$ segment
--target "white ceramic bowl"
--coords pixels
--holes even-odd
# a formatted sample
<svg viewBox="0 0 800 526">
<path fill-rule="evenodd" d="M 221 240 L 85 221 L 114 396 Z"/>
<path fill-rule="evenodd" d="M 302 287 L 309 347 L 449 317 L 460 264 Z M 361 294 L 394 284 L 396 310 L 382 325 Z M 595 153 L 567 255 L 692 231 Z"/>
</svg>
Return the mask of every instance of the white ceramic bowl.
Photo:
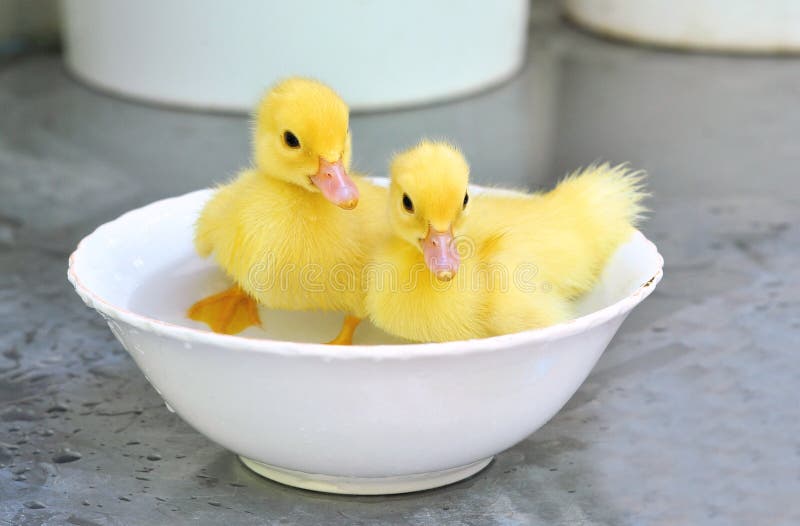
<svg viewBox="0 0 800 526">
<path fill-rule="evenodd" d="M 457 481 L 479 471 L 498 453 L 518 443 L 549 420 L 579 388 L 629 311 L 650 294 L 662 276 L 662 259 L 654 245 L 638 232 L 610 261 L 599 285 L 580 302 L 580 318 L 555 326 L 487 339 L 431 344 L 403 344 L 368 325 L 357 332 L 357 345 L 346 347 L 321 345 L 338 331 L 341 314 L 261 312 L 266 330 L 251 328 L 240 337 L 214 334 L 183 316 L 187 307 L 199 298 L 226 287 L 225 279 L 210 261 L 201 260 L 192 249 L 193 222 L 212 191 L 203 190 L 138 208 L 104 225 L 82 240 L 70 259 L 68 277 L 84 301 L 99 312 L 169 407 L 202 434 L 241 456 L 246 466 L 274 480 L 305 488 L 338 493 L 381 494 L 421 490 Z"/>
</svg>

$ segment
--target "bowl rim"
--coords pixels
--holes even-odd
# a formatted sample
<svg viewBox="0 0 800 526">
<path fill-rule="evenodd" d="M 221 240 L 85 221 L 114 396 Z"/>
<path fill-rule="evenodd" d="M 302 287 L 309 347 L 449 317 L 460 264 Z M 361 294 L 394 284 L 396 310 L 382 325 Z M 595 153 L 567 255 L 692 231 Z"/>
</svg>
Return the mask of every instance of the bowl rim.
<svg viewBox="0 0 800 526">
<path fill-rule="evenodd" d="M 603 308 L 573 319 L 543 328 L 532 329 L 520 332 L 484 338 L 433 343 L 357 344 L 345 346 L 279 340 L 220 334 L 201 329 L 179 325 L 140 314 L 114 304 L 99 295 L 84 284 L 76 269 L 76 263 L 81 256 L 85 243 L 103 229 L 111 228 L 113 224 L 124 221 L 133 214 L 140 213 L 148 208 L 167 207 L 172 203 L 210 192 L 214 188 L 208 188 L 158 200 L 126 212 L 114 219 L 100 225 L 82 239 L 69 257 L 67 278 L 86 305 L 98 311 L 103 317 L 121 321 L 143 331 L 193 344 L 203 344 L 222 347 L 235 351 L 239 351 L 333 359 L 410 359 L 425 357 L 460 355 L 495 351 L 501 348 L 523 345 L 540 344 L 568 337 L 591 329 L 629 311 L 651 294 L 663 276 L 664 260 L 656 245 L 636 229 L 633 236 L 639 235 L 656 255 L 658 268 L 654 274 L 629 295 Z M 496 190 L 489 187 L 470 186 L 477 189 Z M 386 178 L 370 178 L 376 180 Z"/>
</svg>

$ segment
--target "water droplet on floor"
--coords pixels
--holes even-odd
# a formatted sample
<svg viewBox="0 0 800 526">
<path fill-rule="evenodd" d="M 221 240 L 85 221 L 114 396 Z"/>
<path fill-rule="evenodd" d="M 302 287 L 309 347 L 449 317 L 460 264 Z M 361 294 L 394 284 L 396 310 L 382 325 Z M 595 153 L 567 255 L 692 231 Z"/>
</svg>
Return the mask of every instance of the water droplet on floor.
<svg viewBox="0 0 800 526">
<path fill-rule="evenodd" d="M 146 458 L 151 461 L 158 461 L 162 460 L 162 456 L 160 454 L 154 453 L 149 455 Z"/>
<path fill-rule="evenodd" d="M 67 519 L 67 523 L 72 525 L 79 526 L 101 526 L 100 523 L 96 522 L 92 520 L 74 515 L 70 515 Z"/>
<path fill-rule="evenodd" d="M 38 501 L 28 501 L 24 503 L 24 507 L 31 509 L 42 509 L 46 507 L 46 505 Z"/>
<path fill-rule="evenodd" d="M 30 410 L 17 407 L 13 407 L 3 412 L 0 416 L 0 420 L 5 422 L 22 421 L 31 421 L 39 419 L 40 417 Z"/>
<path fill-rule="evenodd" d="M 19 360 L 21 356 L 17 348 L 16 347 L 12 347 L 2 352 L 4 353 L 1 354 L 8 359 L 12 361 L 17 361 Z"/>
<path fill-rule="evenodd" d="M 83 457 L 80 453 L 73 451 L 67 448 L 63 448 L 55 453 L 51 460 L 55 463 L 67 463 L 79 460 Z"/>
</svg>

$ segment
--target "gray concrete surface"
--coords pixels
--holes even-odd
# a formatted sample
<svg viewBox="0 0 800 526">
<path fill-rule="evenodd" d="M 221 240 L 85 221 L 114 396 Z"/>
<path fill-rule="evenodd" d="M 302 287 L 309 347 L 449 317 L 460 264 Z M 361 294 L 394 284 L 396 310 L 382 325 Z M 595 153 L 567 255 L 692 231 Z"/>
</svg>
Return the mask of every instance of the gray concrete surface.
<svg viewBox="0 0 800 526">
<path fill-rule="evenodd" d="M 800 147 L 800 59 L 706 56 L 627 47 L 590 37 L 551 18 L 535 21 L 527 66 L 512 83 L 474 97 L 434 107 L 353 117 L 357 166 L 382 174 L 388 154 L 423 135 L 452 137 L 464 146 L 478 182 L 539 188 L 551 184 L 567 171 L 599 158 L 626 162 L 649 171 L 653 213 L 643 230 L 658 243 L 667 261 L 665 279 L 650 299 L 632 314 L 584 386 L 552 421 L 471 479 L 442 489 L 393 497 L 343 497 L 301 491 L 258 478 L 240 465 L 234 456 L 201 436 L 167 410 L 97 314 L 84 307 L 65 279 L 66 257 L 79 239 L 97 225 L 135 206 L 221 181 L 248 161 L 248 130 L 246 118 L 171 111 L 119 100 L 90 90 L 67 77 L 57 55 L 31 55 L 0 62 L 0 524 L 407 524 L 411 525 L 618 524 L 800 524 L 800 417 L 797 400 L 800 383 L 800 225 Z"/>
</svg>

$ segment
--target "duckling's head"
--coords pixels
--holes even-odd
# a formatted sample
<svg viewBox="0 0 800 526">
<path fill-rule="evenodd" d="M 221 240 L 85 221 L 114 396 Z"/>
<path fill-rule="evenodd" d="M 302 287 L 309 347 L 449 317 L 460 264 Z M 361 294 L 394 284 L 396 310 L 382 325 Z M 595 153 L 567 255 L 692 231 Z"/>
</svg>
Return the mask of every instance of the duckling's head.
<svg viewBox="0 0 800 526">
<path fill-rule="evenodd" d="M 390 168 L 391 177 L 389 206 L 391 223 L 394 233 L 423 252 L 426 265 L 440 280 L 451 280 L 458 270 L 461 261 L 454 242 L 455 234 L 458 230 L 469 200 L 468 190 L 469 166 L 464 157 L 456 147 L 444 142 L 434 142 L 426 140 L 414 147 L 398 154 L 393 158 Z"/>
<path fill-rule="evenodd" d="M 270 176 L 298 185 L 312 192 L 321 192 L 329 201 L 345 209 L 352 209 L 357 205 L 359 196 L 358 189 L 348 174 L 350 167 L 351 141 L 349 130 L 349 113 L 347 105 L 331 88 L 317 81 L 294 77 L 278 83 L 264 97 L 260 103 L 255 118 L 254 143 L 254 156 L 257 167 Z"/>
</svg>

